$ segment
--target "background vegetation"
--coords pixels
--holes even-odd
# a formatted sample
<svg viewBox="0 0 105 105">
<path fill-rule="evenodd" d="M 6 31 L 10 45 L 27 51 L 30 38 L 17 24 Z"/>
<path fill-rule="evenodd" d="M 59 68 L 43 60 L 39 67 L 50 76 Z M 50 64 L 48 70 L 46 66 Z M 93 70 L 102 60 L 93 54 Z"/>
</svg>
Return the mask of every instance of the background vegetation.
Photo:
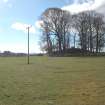
<svg viewBox="0 0 105 105">
<path fill-rule="evenodd" d="M 41 24 L 42 28 L 43 34 L 41 38 L 41 47 L 42 49 L 47 51 L 50 56 L 53 52 L 56 52 L 60 54 L 65 53 L 73 47 L 74 48 L 78 48 L 84 53 L 88 52 L 93 53 L 98 53 L 104 51 L 105 45 L 105 26 L 104 15 L 101 14 L 96 12 L 97 11 L 87 11 L 79 13 L 74 15 L 67 11 L 62 10 L 58 8 L 48 8 L 48 9 L 44 11 L 41 17 L 41 19 L 43 23 Z"/>
</svg>

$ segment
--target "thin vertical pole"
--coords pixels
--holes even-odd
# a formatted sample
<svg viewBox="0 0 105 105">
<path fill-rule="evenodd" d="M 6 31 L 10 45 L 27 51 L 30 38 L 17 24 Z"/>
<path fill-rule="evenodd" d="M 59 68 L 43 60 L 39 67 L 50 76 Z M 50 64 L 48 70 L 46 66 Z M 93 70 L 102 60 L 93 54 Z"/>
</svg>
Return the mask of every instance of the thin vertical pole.
<svg viewBox="0 0 105 105">
<path fill-rule="evenodd" d="M 29 49 L 30 45 L 29 47 L 30 42 L 29 41 L 30 39 L 29 34 L 31 26 L 29 26 L 26 28 L 28 31 L 28 53 L 27 58 L 28 56 L 27 62 L 29 65 L 30 61 L 30 47 Z"/>
<path fill-rule="evenodd" d="M 26 28 L 28 29 L 28 65 L 29 63 L 29 56 L 30 58 L 29 49 L 29 31 L 30 27 Z"/>
</svg>

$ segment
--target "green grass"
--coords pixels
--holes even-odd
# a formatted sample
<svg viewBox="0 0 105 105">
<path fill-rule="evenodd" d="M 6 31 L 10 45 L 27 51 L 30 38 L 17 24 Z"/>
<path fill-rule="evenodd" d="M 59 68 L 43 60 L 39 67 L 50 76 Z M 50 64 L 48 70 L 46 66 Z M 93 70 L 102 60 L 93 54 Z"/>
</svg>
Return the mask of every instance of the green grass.
<svg viewBox="0 0 105 105">
<path fill-rule="evenodd" d="M 56 57 L 52 58 L 44 57 L 31 57 L 30 60 L 30 65 L 27 65 L 27 58 L 25 57 L 1 57 L 0 60 L 0 105 L 105 105 L 105 57 L 91 57 L 93 58 L 85 57 L 67 57 L 69 58 L 64 57 L 60 57 L 56 58 Z"/>
</svg>

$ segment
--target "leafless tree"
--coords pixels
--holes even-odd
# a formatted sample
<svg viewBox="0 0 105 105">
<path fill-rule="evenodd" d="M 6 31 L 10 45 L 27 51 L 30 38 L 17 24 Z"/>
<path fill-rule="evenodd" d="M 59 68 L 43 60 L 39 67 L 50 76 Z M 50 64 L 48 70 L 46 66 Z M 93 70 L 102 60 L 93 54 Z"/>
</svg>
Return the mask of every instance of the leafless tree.
<svg viewBox="0 0 105 105">
<path fill-rule="evenodd" d="M 105 33 L 105 23 L 103 19 L 103 15 L 98 13 L 96 13 L 94 19 L 94 23 L 95 35 L 96 49 L 97 54 L 99 52 L 100 52 L 101 47 L 105 46 L 104 45 L 104 43 L 105 37 L 104 39 L 105 35 L 104 37 Z"/>
<path fill-rule="evenodd" d="M 56 8 L 49 8 L 42 14 L 41 18 L 44 24 L 44 27 L 43 28 L 45 32 L 47 37 L 45 38 L 50 38 L 50 45 L 52 41 L 52 39 L 56 38 L 54 39 L 56 39 L 54 43 L 53 41 L 53 44 L 58 43 L 59 52 L 61 53 L 63 50 L 64 52 L 67 46 L 67 42 L 66 38 L 67 40 L 69 33 L 68 35 L 70 28 L 71 16 L 69 12 L 61 10 L 62 9 Z M 46 30 L 48 31 L 45 31 Z M 48 45 L 48 42 L 47 43 Z"/>
<path fill-rule="evenodd" d="M 100 52 L 103 48 L 105 44 L 105 23 L 103 19 L 104 19 L 103 15 L 94 11 L 87 11 L 83 12 L 73 15 L 72 15 L 67 11 L 62 10 L 58 8 L 48 8 L 43 13 L 42 12 L 41 19 L 43 22 L 42 28 L 43 34 L 41 38 L 43 44 L 43 48 L 45 48 L 49 54 L 53 53 L 54 52 L 65 53 L 66 51 L 66 50 L 70 49 L 71 40 L 71 36 L 73 36 L 73 38 L 72 45 L 74 41 L 74 47 L 76 47 L 76 38 L 77 36 L 80 42 L 79 45 L 81 48 L 83 52 L 83 53 L 88 51 L 89 52 Z M 75 30 L 74 32 L 72 31 Z"/>
</svg>

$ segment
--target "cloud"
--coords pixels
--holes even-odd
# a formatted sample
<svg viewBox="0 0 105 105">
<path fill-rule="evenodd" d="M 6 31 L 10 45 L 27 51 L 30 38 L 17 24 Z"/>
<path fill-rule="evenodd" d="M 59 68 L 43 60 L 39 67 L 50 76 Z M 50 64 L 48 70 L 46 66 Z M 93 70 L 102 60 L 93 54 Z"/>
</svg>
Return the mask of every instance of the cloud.
<svg viewBox="0 0 105 105">
<path fill-rule="evenodd" d="M 0 0 L 0 6 L 3 6 L 4 4 L 8 4 L 9 0 Z"/>
<path fill-rule="evenodd" d="M 41 29 L 43 27 L 40 25 L 43 25 L 43 21 L 39 20 L 35 22 L 35 26 L 37 29 Z"/>
<path fill-rule="evenodd" d="M 12 0 L 0 0 L 0 7 L 1 9 L 6 8 L 12 8 L 13 7 L 13 3 Z"/>
<path fill-rule="evenodd" d="M 30 33 L 35 34 L 36 32 L 36 31 L 35 27 L 28 24 L 25 24 L 20 22 L 16 22 L 12 24 L 11 27 L 11 28 L 16 30 L 25 32 L 26 34 L 27 30 L 27 27 L 31 26 L 30 27 Z"/>
<path fill-rule="evenodd" d="M 0 45 L 0 52 L 6 51 L 10 51 L 18 53 L 27 53 L 28 51 L 27 47 L 27 43 L 22 44 L 24 43 L 18 43 L 10 44 L 12 43 L 5 44 L 7 43 L 3 43 L 1 44 Z M 30 45 L 30 53 L 40 53 L 41 52 L 40 47 L 36 42 L 35 45 L 33 44 Z"/>
<path fill-rule="evenodd" d="M 89 10 L 95 10 L 103 13 L 105 9 L 104 5 L 105 7 L 105 0 L 74 0 L 74 2 L 72 4 L 62 7 L 63 10 L 67 10 L 71 12 L 72 14 L 81 12 Z M 103 7 L 103 8 L 102 9 L 102 7 Z"/>
<path fill-rule="evenodd" d="M 30 31 L 30 35 L 32 34 L 32 36 L 30 36 L 30 48 L 30 53 L 41 53 L 40 47 L 37 40 L 36 39 L 38 34 L 39 36 L 40 32 L 39 32 L 38 28 L 39 30 L 38 21 L 35 22 L 36 24 L 32 26 L 29 24 L 27 24 L 19 22 L 14 22 L 11 26 L 12 29 L 26 33 L 27 33 L 27 29 L 25 29 L 29 26 L 31 26 Z M 21 42 L 20 43 L 16 43 L 12 44 L 10 42 L 7 46 L 7 44 L 4 44 L 0 45 L 0 49 L 2 49 L 2 51 L 7 51 L 8 50 L 14 52 L 23 52 L 27 53 L 27 41 L 26 39 L 25 43 Z M 33 40 L 35 38 L 36 41 Z"/>
<path fill-rule="evenodd" d="M 3 0 L 4 3 L 8 3 L 10 1 L 8 0 Z"/>
</svg>

